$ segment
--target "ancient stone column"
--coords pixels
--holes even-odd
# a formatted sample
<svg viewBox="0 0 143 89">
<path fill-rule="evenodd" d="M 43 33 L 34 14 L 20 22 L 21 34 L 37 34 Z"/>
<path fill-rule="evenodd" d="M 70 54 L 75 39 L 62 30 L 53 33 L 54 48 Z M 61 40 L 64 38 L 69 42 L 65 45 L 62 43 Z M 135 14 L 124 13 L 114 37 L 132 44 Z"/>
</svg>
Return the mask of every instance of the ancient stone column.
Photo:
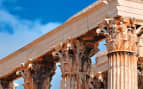
<svg viewBox="0 0 143 89">
<path fill-rule="evenodd" d="M 8 80 L 1 80 L 0 83 L 0 89 L 15 89 L 13 82 L 14 81 Z"/>
<path fill-rule="evenodd" d="M 56 63 L 54 61 L 53 62 L 51 57 L 51 60 L 49 56 L 46 57 L 45 55 L 43 58 L 37 60 L 37 61 L 30 63 L 24 71 L 22 75 L 23 75 L 24 81 L 24 88 L 27 89 L 50 89 L 51 84 L 50 83 L 51 80 L 53 75 L 55 72 L 56 67 Z"/>
<path fill-rule="evenodd" d="M 90 78 L 90 82 L 89 82 L 91 86 L 89 89 L 107 89 L 107 72 L 102 72 L 104 73 L 96 73 L 96 75 L 94 75 L 94 76 Z"/>
<path fill-rule="evenodd" d="M 89 87 L 88 82 L 90 73 L 91 61 L 89 56 L 92 50 L 93 50 L 92 46 L 86 47 L 86 44 L 83 43 L 78 40 L 74 40 L 74 41 L 69 40 L 66 44 L 63 44 L 61 45 L 59 50 L 53 53 L 54 56 L 58 56 L 60 60 L 61 65 L 62 77 L 60 89 L 89 89 Z"/>
<path fill-rule="evenodd" d="M 123 18 L 119 16 L 118 17 L 111 19 L 107 19 L 105 23 L 106 28 L 106 44 L 108 52 L 109 72 L 108 70 L 108 89 L 138 89 L 138 85 L 137 80 L 138 82 L 137 75 L 137 59 L 136 54 L 137 42 L 136 27 L 134 23 L 133 19 L 125 18 Z"/>
</svg>

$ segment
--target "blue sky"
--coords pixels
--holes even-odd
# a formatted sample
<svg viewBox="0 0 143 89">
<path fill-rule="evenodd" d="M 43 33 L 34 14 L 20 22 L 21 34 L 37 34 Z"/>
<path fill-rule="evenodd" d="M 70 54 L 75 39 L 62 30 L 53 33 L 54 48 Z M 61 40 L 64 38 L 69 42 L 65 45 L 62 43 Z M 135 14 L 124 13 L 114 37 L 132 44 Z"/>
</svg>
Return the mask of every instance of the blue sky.
<svg viewBox="0 0 143 89">
<path fill-rule="evenodd" d="M 0 59 L 6 56 L 16 50 L 27 44 L 33 40 L 44 34 L 63 23 L 69 18 L 73 15 L 89 5 L 96 1 L 97 0 L 0 0 L 0 42 L 0 51 Z"/>
<path fill-rule="evenodd" d="M 89 5 L 96 1 L 97 0 L 0 0 L 0 59 L 1 59 L 6 56 L 20 48 L 27 44 L 46 33 L 65 22 L 65 21 L 73 15 Z M 59 85 L 59 78 L 57 82 L 57 80 L 54 80 L 51 82 L 57 84 L 51 88 L 54 89 L 58 89 Z M 53 78 L 55 79 L 59 77 L 60 77 L 60 71 L 58 68 L 57 73 L 57 75 Z M 18 80 L 20 81 L 16 81 L 16 82 L 21 83 L 22 80 Z M 21 87 L 17 89 L 22 89 Z"/>
</svg>

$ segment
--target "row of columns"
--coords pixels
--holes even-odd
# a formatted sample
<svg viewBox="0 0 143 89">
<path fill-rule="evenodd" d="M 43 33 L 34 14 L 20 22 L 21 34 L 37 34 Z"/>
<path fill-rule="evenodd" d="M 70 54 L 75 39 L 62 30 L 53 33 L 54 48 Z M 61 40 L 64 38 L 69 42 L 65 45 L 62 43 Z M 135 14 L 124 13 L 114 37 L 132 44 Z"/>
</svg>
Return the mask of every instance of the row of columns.
<svg viewBox="0 0 143 89">
<path fill-rule="evenodd" d="M 100 26 L 106 37 L 106 45 L 108 52 L 108 62 L 109 66 L 108 77 L 108 85 L 104 83 L 103 83 L 106 87 L 108 86 L 108 89 L 138 89 L 137 68 L 137 57 L 136 53 L 137 49 L 137 37 L 135 24 L 133 20 L 128 18 L 123 18 L 119 16 L 116 17 L 112 19 L 106 19 L 104 23 L 103 27 Z M 91 62 L 90 56 L 97 50 L 97 44 L 90 42 L 85 42 L 80 40 L 74 39 L 76 40 L 69 40 L 64 44 L 60 44 L 60 46 L 54 50 L 53 54 L 52 52 L 53 57 L 58 58 L 61 65 L 62 77 L 60 89 L 103 89 L 97 85 L 102 84 L 100 79 L 100 84 L 98 79 L 95 78 L 95 80 L 91 82 L 90 72 Z M 50 82 L 55 70 L 55 64 L 53 61 L 49 61 L 47 60 L 51 57 L 42 58 L 42 59 L 33 63 L 28 66 L 30 67 L 25 68 L 22 74 L 23 77 L 25 82 L 24 87 L 26 89 L 50 89 Z M 1 89 L 6 89 L 2 82 L 1 83 L 1 84 L 3 88 L 0 88 Z M 12 89 L 7 86 L 5 86 L 9 88 L 7 89 Z M 96 83 L 94 85 L 94 82 L 98 82 Z"/>
</svg>

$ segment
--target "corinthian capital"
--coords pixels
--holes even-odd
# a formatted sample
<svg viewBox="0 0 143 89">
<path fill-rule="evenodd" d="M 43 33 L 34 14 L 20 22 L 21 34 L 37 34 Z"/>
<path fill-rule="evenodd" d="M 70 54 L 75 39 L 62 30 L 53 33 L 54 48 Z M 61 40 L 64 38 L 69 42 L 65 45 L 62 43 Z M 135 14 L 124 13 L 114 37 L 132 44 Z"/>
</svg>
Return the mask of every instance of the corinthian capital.
<svg viewBox="0 0 143 89">
<path fill-rule="evenodd" d="M 107 33 L 105 34 L 109 33 L 108 34 L 106 37 L 106 43 L 107 49 L 110 54 L 110 52 L 123 51 L 132 52 L 136 52 L 137 48 L 136 43 L 137 45 L 137 38 L 136 29 L 135 20 L 130 18 L 123 18 L 119 16 L 112 19 L 108 19 L 104 21 L 106 22 L 104 23 L 106 30 Z"/>
</svg>

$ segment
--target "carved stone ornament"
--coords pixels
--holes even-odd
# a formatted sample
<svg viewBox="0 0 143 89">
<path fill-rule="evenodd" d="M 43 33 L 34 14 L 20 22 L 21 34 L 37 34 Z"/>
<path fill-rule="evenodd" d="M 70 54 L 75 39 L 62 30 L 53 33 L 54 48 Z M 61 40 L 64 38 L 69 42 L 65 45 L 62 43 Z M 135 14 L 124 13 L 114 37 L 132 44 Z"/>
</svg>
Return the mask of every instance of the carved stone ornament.
<svg viewBox="0 0 143 89">
<path fill-rule="evenodd" d="M 105 25 L 106 33 L 106 43 L 107 49 L 109 53 L 119 51 L 135 52 L 136 52 L 137 48 L 137 40 L 136 27 L 134 23 L 135 23 L 135 20 L 133 19 L 127 18 L 123 18 L 119 16 L 117 17 L 116 17 L 112 19 L 106 19 L 104 25 Z"/>
</svg>

